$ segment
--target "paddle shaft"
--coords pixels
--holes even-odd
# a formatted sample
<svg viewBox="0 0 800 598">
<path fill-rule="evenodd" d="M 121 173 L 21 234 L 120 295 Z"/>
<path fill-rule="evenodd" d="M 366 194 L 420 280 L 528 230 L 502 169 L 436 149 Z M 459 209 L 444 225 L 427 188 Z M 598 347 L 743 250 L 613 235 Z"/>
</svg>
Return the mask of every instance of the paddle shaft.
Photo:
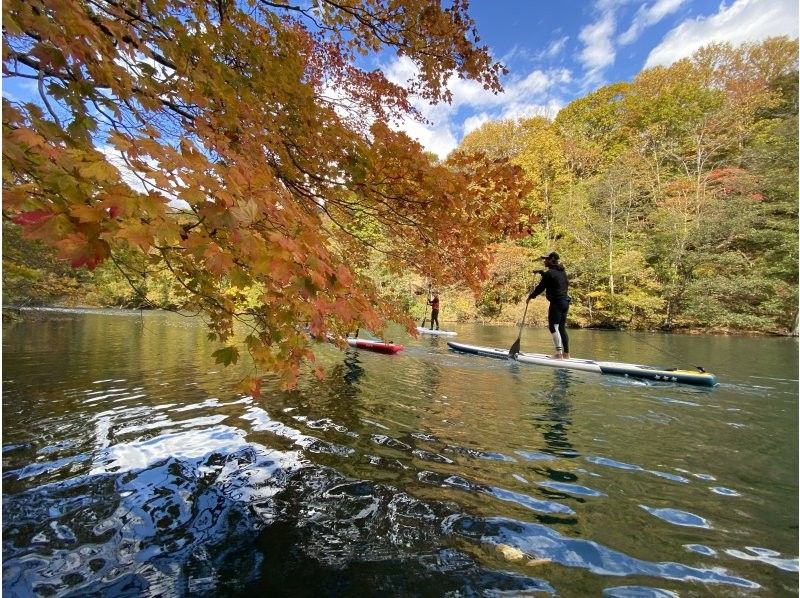
<svg viewBox="0 0 800 598">
<path fill-rule="evenodd" d="M 527 300 L 524 312 L 517 339 L 516 340 L 509 350 L 509 355 L 513 357 L 514 356 L 519 353 L 520 348 L 521 336 L 523 329 L 529 303 Z"/>
<path fill-rule="evenodd" d="M 426 327 L 425 326 L 425 322 L 427 318 L 427 308 L 430 297 L 430 295 L 431 285 L 429 284 L 428 290 L 428 294 L 426 297 L 425 302 L 426 300 L 424 311 L 424 316 L 421 325 L 422 328 Z"/>
</svg>

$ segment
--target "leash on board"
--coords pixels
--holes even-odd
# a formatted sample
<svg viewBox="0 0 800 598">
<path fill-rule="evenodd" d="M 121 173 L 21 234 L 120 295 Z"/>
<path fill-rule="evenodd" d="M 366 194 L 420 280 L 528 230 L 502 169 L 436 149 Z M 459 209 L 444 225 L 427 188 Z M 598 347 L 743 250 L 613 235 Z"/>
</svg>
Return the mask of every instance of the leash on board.
<svg viewBox="0 0 800 598">
<path fill-rule="evenodd" d="M 625 329 L 620 329 L 624 332 L 630 336 L 634 340 L 643 343 L 653 349 L 659 352 L 667 355 L 673 358 L 679 363 L 684 359 L 672 352 L 656 346 L 650 343 L 643 339 L 638 338 L 632 333 Z M 694 367 L 702 373 L 706 373 L 705 368 L 701 365 L 695 365 Z M 671 369 L 677 369 L 676 367 Z"/>
</svg>

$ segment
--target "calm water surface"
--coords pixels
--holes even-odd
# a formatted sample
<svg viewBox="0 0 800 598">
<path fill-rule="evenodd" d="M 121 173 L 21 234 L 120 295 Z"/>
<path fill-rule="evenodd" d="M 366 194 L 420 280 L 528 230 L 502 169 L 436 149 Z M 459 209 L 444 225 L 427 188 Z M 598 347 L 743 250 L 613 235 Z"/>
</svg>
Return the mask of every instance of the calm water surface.
<svg viewBox="0 0 800 598">
<path fill-rule="evenodd" d="M 702 364 L 721 380 L 713 390 L 513 364 L 449 352 L 444 338 L 413 339 L 394 331 L 407 350 L 396 357 L 323 346 L 317 352 L 329 375 L 323 382 L 306 375 L 294 392 L 281 392 L 268 379 L 261 401 L 235 392 L 234 384 L 249 371 L 247 363 L 224 369 L 214 364 L 201 321 L 163 313 L 39 311 L 3 327 L 3 595 L 12 596 L 286 595 L 291 596 L 470 596 L 531 595 L 644 597 L 797 595 L 798 580 L 798 344 L 792 339 L 662 335 L 571 331 L 573 355 L 669 366 Z M 516 338 L 515 328 L 456 324 L 459 341 L 507 348 Z M 548 331 L 526 329 L 522 350 L 548 351 Z"/>
</svg>

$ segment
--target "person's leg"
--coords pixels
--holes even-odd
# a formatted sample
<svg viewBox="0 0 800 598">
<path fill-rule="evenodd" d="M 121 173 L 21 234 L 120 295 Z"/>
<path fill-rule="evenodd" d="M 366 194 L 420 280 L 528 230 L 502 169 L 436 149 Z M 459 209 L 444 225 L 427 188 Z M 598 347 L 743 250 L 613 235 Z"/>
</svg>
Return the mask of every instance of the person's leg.
<svg viewBox="0 0 800 598">
<path fill-rule="evenodd" d="M 559 324 L 561 320 L 561 310 L 559 304 L 556 302 L 551 302 L 548 311 L 548 328 L 552 336 L 555 348 L 555 353 L 552 357 L 559 359 L 563 357 L 564 350 L 561 335 L 559 331 Z"/>
<path fill-rule="evenodd" d="M 440 312 L 437 310 L 432 310 L 431 321 L 431 328 L 434 329 L 434 326 L 438 331 L 439 326 L 438 313 Z"/>
<path fill-rule="evenodd" d="M 569 339 L 566 326 L 567 316 L 569 306 L 569 302 L 564 302 L 562 305 L 561 315 L 559 323 L 559 329 L 563 345 L 563 354 L 564 358 L 570 358 L 569 351 Z"/>
</svg>

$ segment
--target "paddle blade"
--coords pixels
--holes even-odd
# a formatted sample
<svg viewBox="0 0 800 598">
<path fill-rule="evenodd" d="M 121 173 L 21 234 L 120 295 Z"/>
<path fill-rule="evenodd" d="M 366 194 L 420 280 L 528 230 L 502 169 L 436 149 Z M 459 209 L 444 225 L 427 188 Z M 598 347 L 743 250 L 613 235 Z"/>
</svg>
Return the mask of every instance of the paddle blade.
<svg viewBox="0 0 800 598">
<path fill-rule="evenodd" d="M 520 350 L 520 342 L 528 307 L 528 301 L 526 304 L 519 330 L 518 336 L 516 340 L 509 350 L 509 357 L 514 358 L 519 354 Z"/>
</svg>

